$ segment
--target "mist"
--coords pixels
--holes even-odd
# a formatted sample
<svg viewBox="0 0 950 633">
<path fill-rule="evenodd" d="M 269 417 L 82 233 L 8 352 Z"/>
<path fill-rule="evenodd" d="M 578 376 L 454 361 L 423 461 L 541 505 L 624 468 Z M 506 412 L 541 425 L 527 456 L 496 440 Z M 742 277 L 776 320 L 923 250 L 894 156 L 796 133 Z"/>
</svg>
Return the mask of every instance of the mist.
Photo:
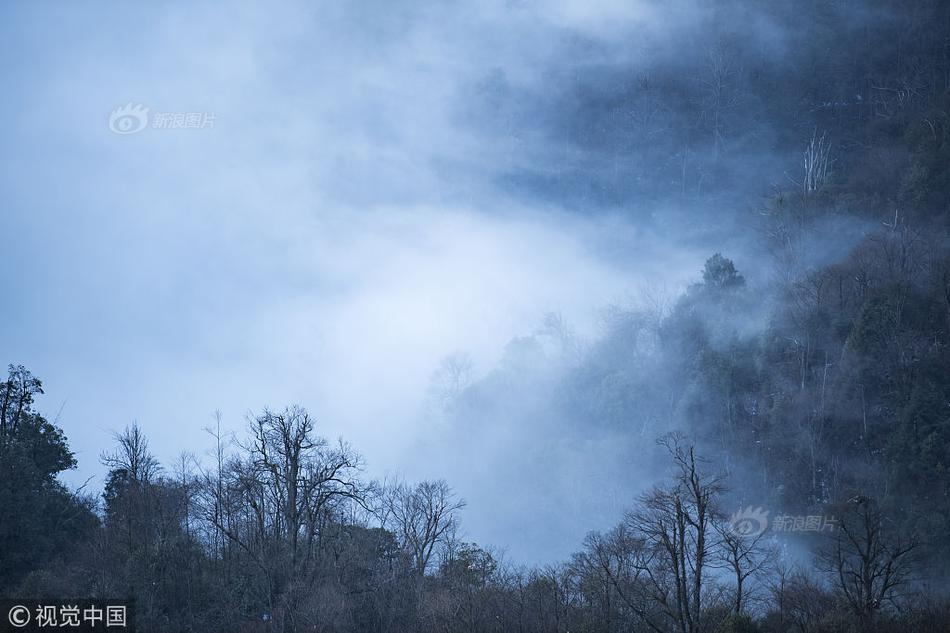
<svg viewBox="0 0 950 633">
<path fill-rule="evenodd" d="M 6 271 L 0 342 L 10 368 L 0 398 L 0 477 L 37 476 L 0 501 L 79 522 L 48 528 L 51 537 L 0 547 L 0 597 L 114 594 L 138 601 L 144 630 L 168 630 L 170 604 L 191 614 L 187 629 L 306 631 L 514 630 L 516 601 L 518 630 L 662 631 L 751 630 L 891 630 L 906 613 L 945 618 L 947 401 L 950 298 L 948 244 L 948 9 L 934 0 L 910 8 L 889 0 L 787 2 L 556 0 L 305 2 L 10 4 L 0 9 L 5 97 L 0 103 L 0 263 Z M 156 577 L 155 586 L 200 587 L 186 597 L 135 588 L 165 544 L 196 567 L 189 579 Z M 682 513 L 683 543 L 714 543 L 681 552 L 692 571 L 661 564 L 668 512 Z M 879 536 L 887 572 L 844 552 L 856 524 Z M 330 472 L 297 509 L 293 460 L 271 461 L 295 436 L 307 485 Z M 61 549 L 60 528 L 113 555 L 107 568 Z M 0 536 L 44 532 L 26 510 Z M 666 582 L 681 572 L 695 582 L 671 603 Z M 880 584 L 852 588 L 843 579 L 860 566 Z M 436 507 L 420 543 L 416 521 Z M 36 458 L 39 438 L 50 445 L 46 463 Z M 525 595 L 539 605 L 529 624 Z"/>
<path fill-rule="evenodd" d="M 136 419 L 164 459 L 207 442 L 203 429 L 220 409 L 230 430 L 242 430 L 247 412 L 288 402 L 303 402 L 320 419 L 321 433 L 355 443 L 376 475 L 426 476 L 468 454 L 468 447 L 447 441 L 442 457 L 424 452 L 426 389 L 442 357 L 463 349 L 483 375 L 493 368 L 510 338 L 532 333 L 547 312 L 558 312 L 589 339 L 598 335 L 600 311 L 609 304 L 635 304 L 644 290 L 674 293 L 695 276 L 714 239 L 686 225 L 698 215 L 730 231 L 741 209 L 696 210 L 694 201 L 647 191 L 623 205 L 616 202 L 641 188 L 633 126 L 610 120 L 627 139 L 591 136 L 582 127 L 614 113 L 600 111 L 617 88 L 611 74 L 669 59 L 675 39 L 697 27 L 701 17 L 684 5 L 681 23 L 658 17 L 655 7 L 610 5 L 585 11 L 499 3 L 476 12 L 459 5 L 352 7 L 287 2 L 278 12 L 244 4 L 231 11 L 201 4 L 165 6 L 147 19 L 130 8 L 102 5 L 99 12 L 61 5 L 50 11 L 18 7 L 7 28 L 8 49 L 30 63 L 8 73 L 20 98 L 2 105 L 7 125 L 4 234 L 17 237 L 3 253 L 9 267 L 29 260 L 29 275 L 12 280 L 18 304 L 7 316 L 3 347 L 58 387 L 54 413 L 79 431 L 73 442 L 81 466 L 67 476 L 74 485 L 104 474 L 97 457 L 111 433 Z M 501 537 L 533 508 L 501 499 L 504 478 L 492 467 L 507 453 L 504 444 L 486 435 L 478 458 L 463 470 L 439 471 L 452 480 L 466 479 L 472 537 Z M 211 112 L 214 126 L 202 129 L 150 129 L 126 137 L 109 132 L 109 112 L 130 102 L 161 112 Z M 590 528 L 581 511 L 563 530 L 550 528 L 532 550 L 510 554 L 528 561 L 563 555 Z M 566 480 L 590 469 L 580 453 L 563 466 Z M 535 420 L 524 437 L 551 432 Z"/>
</svg>

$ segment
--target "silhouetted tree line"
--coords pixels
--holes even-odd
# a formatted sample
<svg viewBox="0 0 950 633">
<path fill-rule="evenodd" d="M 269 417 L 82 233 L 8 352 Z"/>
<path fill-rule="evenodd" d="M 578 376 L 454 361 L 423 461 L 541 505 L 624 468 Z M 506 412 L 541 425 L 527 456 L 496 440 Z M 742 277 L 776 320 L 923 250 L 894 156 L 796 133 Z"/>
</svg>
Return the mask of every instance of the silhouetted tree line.
<svg viewBox="0 0 950 633">
<path fill-rule="evenodd" d="M 876 499 L 855 496 L 838 509 L 841 521 L 818 547 L 817 568 L 789 569 L 765 533 L 737 530 L 726 509 L 728 477 L 699 456 L 687 437 L 673 432 L 659 440 L 667 456 L 668 476 L 638 498 L 619 525 L 604 533 L 591 533 L 571 560 L 538 570 L 503 565 L 491 551 L 455 538 L 462 503 L 444 481 L 374 483 L 363 481 L 360 458 L 347 444 L 331 444 L 316 434 L 313 419 L 299 406 L 253 416 L 245 438 L 226 443 L 214 428 L 215 460 L 203 468 L 185 459 L 170 473 L 156 461 L 140 428 L 135 423 L 116 435 L 114 450 L 101 456 L 110 473 L 101 502 L 57 484 L 55 474 L 75 465 L 62 432 L 33 409 L 32 398 L 42 392 L 41 383 L 22 367 L 11 367 L 0 400 L 4 412 L 0 450 L 3 465 L 0 558 L 3 562 L 0 591 L 5 595 L 127 597 L 135 599 L 138 625 L 142 631 L 564 631 L 626 632 L 893 630 L 910 625 L 921 631 L 946 630 L 950 611 L 946 603 L 930 602 L 914 578 L 918 541 L 892 522 Z"/>
</svg>

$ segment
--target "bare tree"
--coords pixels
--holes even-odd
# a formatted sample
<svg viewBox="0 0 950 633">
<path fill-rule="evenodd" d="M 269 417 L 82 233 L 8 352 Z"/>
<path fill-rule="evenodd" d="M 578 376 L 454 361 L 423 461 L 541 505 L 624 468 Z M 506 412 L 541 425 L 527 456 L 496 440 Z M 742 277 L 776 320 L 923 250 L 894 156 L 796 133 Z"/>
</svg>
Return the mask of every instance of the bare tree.
<svg viewBox="0 0 950 633">
<path fill-rule="evenodd" d="M 718 44 L 707 49 L 703 73 L 700 79 L 701 102 L 700 104 L 702 115 L 713 136 L 713 145 L 716 159 L 720 156 L 724 142 L 726 114 L 739 104 L 739 94 L 736 86 L 740 72 L 734 52 L 722 44 Z"/>
<path fill-rule="evenodd" d="M 670 435 L 660 441 L 672 455 L 675 467 L 673 483 L 657 487 L 641 497 L 639 507 L 627 514 L 622 524 L 604 536 L 593 535 L 587 539 L 585 552 L 575 557 L 575 567 L 581 574 L 603 585 L 604 613 L 608 630 L 616 607 L 610 606 L 611 601 L 619 602 L 624 611 L 650 630 L 661 633 L 673 630 L 685 633 L 707 630 L 705 619 L 712 599 L 707 580 L 716 564 L 719 544 L 717 497 L 722 489 L 720 478 L 703 474 L 694 447 L 686 445 L 682 436 Z M 747 560 L 739 553 L 740 568 L 744 575 L 747 571 Z"/>
<path fill-rule="evenodd" d="M 445 543 L 457 525 L 457 514 L 465 505 L 464 500 L 459 499 L 444 480 L 422 481 L 414 486 L 398 483 L 390 487 L 383 495 L 382 519 L 383 525 L 395 531 L 408 555 L 413 573 L 421 578 L 430 567 L 437 547 Z"/>
<path fill-rule="evenodd" d="M 561 313 L 552 311 L 545 313 L 540 327 L 536 330 L 536 334 L 549 338 L 557 347 L 557 351 L 566 362 L 575 363 L 580 359 L 582 351 L 581 342 L 576 332 L 566 320 Z"/>
<path fill-rule="evenodd" d="M 101 462 L 113 471 L 120 470 L 124 472 L 131 482 L 138 484 L 148 484 L 160 472 L 161 468 L 159 462 L 150 451 L 148 441 L 137 422 L 133 422 L 122 431 L 113 434 L 114 438 L 118 444 L 118 448 L 111 453 L 102 453 Z"/>
<path fill-rule="evenodd" d="M 821 619 L 834 609 L 834 597 L 817 582 L 802 571 L 791 569 L 785 566 L 778 566 L 768 587 L 776 613 L 783 630 L 793 630 L 787 625 L 794 625 L 795 629 L 802 633 L 817 630 Z"/>
<path fill-rule="evenodd" d="M 767 544 L 765 530 L 749 534 L 742 534 L 726 521 L 717 521 L 715 525 L 719 538 L 718 556 L 721 564 L 731 575 L 735 583 L 732 606 L 734 612 L 739 615 L 745 611 L 751 591 L 749 581 L 764 573 L 774 559 L 775 552 Z"/>
<path fill-rule="evenodd" d="M 585 540 L 585 549 L 574 556 L 572 569 L 581 580 L 581 586 L 588 597 L 588 602 L 599 606 L 605 630 L 613 630 L 615 622 L 632 617 L 658 633 L 666 630 L 668 612 L 663 602 L 657 600 L 657 583 L 662 582 L 653 572 L 655 560 L 654 554 L 641 534 L 632 529 L 628 522 L 624 522 L 605 534 L 591 533 Z"/>
<path fill-rule="evenodd" d="M 873 499 L 863 496 L 857 496 L 848 501 L 848 506 L 832 535 L 832 542 L 819 552 L 818 560 L 831 575 L 835 586 L 856 616 L 864 623 L 869 622 L 878 611 L 898 598 L 900 589 L 908 584 L 913 555 L 918 545 L 915 538 L 895 534 L 890 523 Z"/>
<path fill-rule="evenodd" d="M 302 600 L 313 587 L 319 567 L 319 556 L 329 534 L 339 534 L 333 528 L 338 524 L 348 503 L 364 504 L 368 488 L 357 478 L 362 469 L 362 459 L 343 442 L 332 445 L 325 439 L 316 435 L 314 422 L 305 409 L 293 405 L 278 413 L 267 410 L 249 420 L 249 439 L 237 443 L 244 455 L 231 461 L 226 469 L 225 482 L 219 484 L 213 477 L 206 477 L 204 512 L 206 518 L 228 540 L 249 556 L 267 583 L 269 604 L 280 611 L 291 629 Z"/>
<path fill-rule="evenodd" d="M 446 408 L 468 388 L 472 382 L 474 371 L 474 364 L 469 354 L 461 352 L 455 352 L 443 358 L 438 367 L 431 376 L 429 390 L 436 399 L 441 407 Z"/>
<path fill-rule="evenodd" d="M 641 507 L 626 516 L 627 526 L 643 540 L 646 552 L 642 563 L 650 599 L 658 605 L 681 633 L 692 633 L 703 629 L 703 616 L 708 607 L 706 603 L 708 596 L 706 582 L 712 566 L 717 533 L 714 527 L 718 514 L 716 499 L 722 488 L 720 477 L 703 474 L 694 447 L 686 444 L 681 436 L 671 435 L 661 440 L 673 458 L 676 470 L 672 485 L 656 487 L 641 498 Z M 647 622 L 655 630 L 661 630 L 655 623 Z"/>
<path fill-rule="evenodd" d="M 827 141 L 824 132 L 819 136 L 816 128 L 803 154 L 804 172 L 802 187 L 805 195 L 819 191 L 824 185 L 828 177 L 831 164 L 830 153 L 830 145 Z"/>
<path fill-rule="evenodd" d="M 221 430 L 222 415 L 220 411 L 216 410 L 213 415 L 215 422 L 214 427 L 205 427 L 204 431 L 214 439 L 214 445 L 211 451 L 214 467 L 213 471 L 201 471 L 201 485 L 198 492 L 201 504 L 211 527 L 210 542 L 211 552 L 215 558 L 223 558 L 227 541 L 222 532 L 217 526 L 224 525 L 230 526 L 230 518 L 226 520 L 224 514 L 226 505 L 225 501 L 225 468 L 228 442 Z"/>
<path fill-rule="evenodd" d="M 136 421 L 121 431 L 113 434 L 118 447 L 111 453 L 102 453 L 101 463 L 111 469 L 105 493 L 109 522 L 115 522 L 115 528 L 120 529 L 129 563 L 137 559 L 140 552 L 148 549 L 148 544 L 154 540 L 152 531 L 156 523 L 153 519 L 158 499 L 153 483 L 159 476 L 162 467 L 149 449 L 149 443 Z"/>
</svg>

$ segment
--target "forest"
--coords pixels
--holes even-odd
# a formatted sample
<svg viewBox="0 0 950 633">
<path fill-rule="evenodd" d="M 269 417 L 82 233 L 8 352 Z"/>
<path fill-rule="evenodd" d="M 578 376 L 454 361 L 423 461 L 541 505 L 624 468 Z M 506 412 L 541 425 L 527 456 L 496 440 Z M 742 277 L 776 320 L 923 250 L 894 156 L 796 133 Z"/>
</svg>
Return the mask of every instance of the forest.
<svg viewBox="0 0 950 633">
<path fill-rule="evenodd" d="M 318 401 L 252 411 L 236 434 L 201 412 L 207 444 L 181 447 L 180 459 L 161 462 L 140 424 L 111 418 L 107 401 L 100 414 L 115 433 L 98 458 L 108 475 L 102 489 L 64 484 L 63 474 L 77 467 L 69 415 L 54 415 L 57 386 L 34 374 L 25 359 L 13 358 L 0 389 L 0 597 L 118 597 L 134 603 L 136 629 L 143 632 L 500 633 L 837 633 L 950 631 L 950 27 L 950 4 L 937 0 L 802 0 L 755 9 L 785 28 L 785 51 L 779 56 L 734 25 L 741 3 L 713 3 L 688 51 L 662 52 L 630 73 L 594 65 L 555 92 L 563 118 L 556 130 L 571 142 L 623 155 L 635 177 L 622 182 L 598 164 L 558 175 L 516 169 L 501 178 L 513 196 L 584 200 L 623 209 L 658 228 L 670 220 L 644 211 L 672 199 L 691 209 L 732 209 L 712 235 L 744 230 L 744 253 L 710 247 L 688 285 L 667 297 L 651 296 L 633 306 L 605 305 L 596 337 L 583 337 L 557 311 L 544 314 L 537 329 L 511 339 L 496 366 L 478 375 L 464 353 L 450 356 L 433 371 L 429 397 L 434 416 L 475 452 L 498 425 L 551 421 L 541 432 L 572 447 L 609 444 L 630 468 L 614 474 L 640 491 L 623 500 L 619 522 L 590 521 L 589 532 L 567 559 L 536 566 L 507 558 L 504 543 L 474 543 L 465 534 L 466 501 L 449 479 L 377 478 L 357 447 L 327 434 Z M 499 125 L 530 125 L 532 98 L 490 75 L 471 107 Z M 558 464 L 537 464 L 515 455 L 507 471 L 513 491 L 538 472 L 553 479 Z M 17 296 L 5 292 L 5 310 L 16 310 Z M 575 500 L 555 497 L 548 501 L 567 510 Z M 543 531 L 526 507 L 523 522 Z M 598 494 L 578 483 L 577 496 Z"/>
</svg>

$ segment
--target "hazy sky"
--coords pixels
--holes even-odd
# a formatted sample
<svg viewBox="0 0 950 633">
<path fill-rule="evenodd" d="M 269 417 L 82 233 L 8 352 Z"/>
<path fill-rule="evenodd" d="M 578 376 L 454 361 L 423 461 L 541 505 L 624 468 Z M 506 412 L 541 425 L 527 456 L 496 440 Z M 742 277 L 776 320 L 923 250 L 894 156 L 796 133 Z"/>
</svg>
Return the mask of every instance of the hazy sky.
<svg viewBox="0 0 950 633">
<path fill-rule="evenodd" d="M 309 408 L 328 437 L 343 436 L 366 456 L 370 476 L 445 477 L 470 501 L 462 520 L 471 539 L 511 548 L 512 557 L 538 558 L 544 553 L 518 548 L 519 506 L 495 512 L 506 483 L 450 470 L 479 463 L 472 446 L 458 445 L 460 459 L 436 459 L 421 448 L 423 400 L 430 375 L 444 355 L 461 349 L 473 355 L 479 375 L 491 369 L 511 337 L 532 332 L 545 311 L 557 310 L 589 337 L 596 333 L 598 310 L 608 303 L 633 301 L 643 286 L 675 289 L 696 275 L 709 250 L 686 238 L 673 249 L 659 222 L 632 219 L 623 209 L 577 193 L 576 174 L 610 167 L 619 183 L 630 176 L 625 165 L 552 132 L 571 114 L 551 104 L 550 87 L 583 81 L 587 66 L 634 65 L 645 49 L 659 56 L 672 28 L 689 30 L 700 14 L 676 2 L 651 5 L 616 1 L 536 3 L 504 2 L 141 3 L 6 3 L 0 16 L 3 46 L 0 145 L 0 256 L 5 274 L 0 334 L 3 362 L 22 363 L 43 379 L 47 392 L 39 407 L 64 428 L 81 464 L 69 483 L 103 474 L 97 458 L 113 431 L 137 419 L 166 464 L 182 449 L 202 454 L 209 442 L 202 429 L 220 408 L 227 428 L 240 430 L 247 412 L 297 402 Z M 149 107 L 150 125 L 136 134 L 110 132 L 110 112 L 128 103 Z M 159 113 L 208 113 L 214 124 L 204 129 L 151 128 Z M 551 560 L 561 557 L 588 529 L 580 519 L 552 536 Z M 525 172 L 558 184 L 564 196 L 517 185 Z"/>
</svg>

